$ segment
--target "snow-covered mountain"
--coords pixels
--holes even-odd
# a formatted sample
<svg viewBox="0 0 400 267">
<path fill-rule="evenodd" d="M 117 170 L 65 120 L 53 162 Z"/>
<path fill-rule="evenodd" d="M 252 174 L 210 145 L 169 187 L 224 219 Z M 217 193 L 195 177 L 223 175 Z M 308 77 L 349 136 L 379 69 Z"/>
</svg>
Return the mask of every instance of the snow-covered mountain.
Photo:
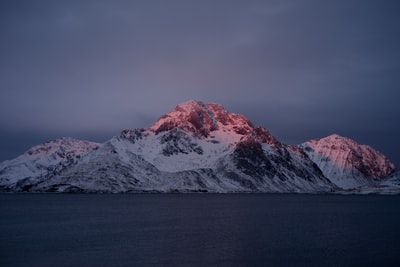
<svg viewBox="0 0 400 267">
<path fill-rule="evenodd" d="M 314 155 L 316 150 L 311 147 L 312 141 L 300 146 L 287 145 L 279 141 L 263 127 L 256 127 L 242 115 L 231 113 L 218 104 L 205 104 L 199 101 L 188 101 L 177 106 L 146 129 L 135 129 L 125 130 L 105 143 L 99 144 L 65 138 L 34 147 L 20 157 L 0 164 L 0 188 L 4 191 L 55 192 L 278 192 L 333 192 L 339 190 L 340 183 L 323 173 L 328 174 L 321 164 L 323 160 Z M 372 164 L 368 165 L 364 164 L 361 173 L 370 173 L 383 175 L 390 172 L 392 165 Z M 351 165 L 340 165 L 336 171 L 344 175 L 348 173 L 339 168 L 355 167 Z M 358 176 L 353 175 L 350 179 L 356 179 L 355 185 L 359 186 Z M 370 150 L 364 148 L 362 156 Z M 379 162 L 381 157 L 375 157 Z"/>
<path fill-rule="evenodd" d="M 99 144 L 91 142 L 64 137 L 60 139 L 55 140 L 39 145 L 33 147 L 20 156 L 12 160 L 8 160 L 0 163 L 0 188 L 6 188 L 10 190 L 24 188 L 24 186 L 31 186 L 31 184 L 55 175 L 65 168 L 74 164 L 82 157 L 88 153 L 98 148 Z"/>
<path fill-rule="evenodd" d="M 327 178 L 335 184 L 340 187 L 347 189 L 363 186 L 368 186 L 392 174 L 395 170 L 394 164 L 387 159 L 383 154 L 367 145 L 359 145 L 354 140 L 334 134 L 327 137 L 308 141 L 304 143 L 300 146 L 319 167 Z"/>
</svg>

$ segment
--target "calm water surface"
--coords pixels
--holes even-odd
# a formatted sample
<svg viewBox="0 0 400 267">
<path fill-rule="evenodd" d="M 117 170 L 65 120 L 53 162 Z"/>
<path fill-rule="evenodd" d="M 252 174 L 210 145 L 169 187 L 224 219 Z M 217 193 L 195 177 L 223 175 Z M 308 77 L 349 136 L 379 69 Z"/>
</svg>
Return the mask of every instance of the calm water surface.
<svg viewBox="0 0 400 267">
<path fill-rule="evenodd" d="M 47 194 L 0 194 L 0 266 L 211 266 L 400 266 L 400 196 L 284 195 L 252 194 L 159 194 L 103 195 Z"/>
</svg>

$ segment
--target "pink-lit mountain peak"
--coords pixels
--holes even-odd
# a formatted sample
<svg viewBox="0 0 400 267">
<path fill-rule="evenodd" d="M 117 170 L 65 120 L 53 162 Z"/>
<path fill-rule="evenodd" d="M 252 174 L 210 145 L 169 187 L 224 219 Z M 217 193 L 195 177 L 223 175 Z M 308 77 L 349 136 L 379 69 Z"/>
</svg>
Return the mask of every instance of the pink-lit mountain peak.
<svg viewBox="0 0 400 267">
<path fill-rule="evenodd" d="M 308 147 L 309 156 L 315 161 L 319 161 L 326 162 L 321 165 L 332 165 L 330 168 L 334 167 L 343 170 L 350 170 L 354 168 L 356 170 L 365 177 L 374 178 L 383 178 L 389 175 L 395 171 L 395 165 L 380 152 L 367 145 L 361 145 L 349 138 L 341 136 L 337 134 L 333 134 L 324 138 L 311 140 L 305 143 L 305 147 Z M 347 173 L 343 173 L 342 177 L 348 175 Z M 327 159 L 332 164 L 327 164 Z M 339 171 L 334 173 L 339 174 Z"/>
<path fill-rule="evenodd" d="M 338 134 L 332 134 L 328 136 L 323 138 L 311 140 L 310 139 L 309 143 L 319 144 L 317 145 L 322 146 L 327 147 L 325 146 L 333 147 L 338 146 L 355 147 L 359 146 L 357 142 L 347 137 L 342 136 Z"/>
<path fill-rule="evenodd" d="M 190 100 L 176 106 L 173 110 L 159 118 L 150 128 L 151 131 L 158 133 L 170 130 L 174 128 L 180 128 L 193 133 L 198 136 L 208 137 L 210 133 L 217 130 L 232 131 L 238 134 L 244 135 L 250 133 L 254 128 L 251 122 L 242 115 L 229 112 L 221 105 L 216 103 L 208 103 L 206 104 L 201 101 Z"/>
</svg>

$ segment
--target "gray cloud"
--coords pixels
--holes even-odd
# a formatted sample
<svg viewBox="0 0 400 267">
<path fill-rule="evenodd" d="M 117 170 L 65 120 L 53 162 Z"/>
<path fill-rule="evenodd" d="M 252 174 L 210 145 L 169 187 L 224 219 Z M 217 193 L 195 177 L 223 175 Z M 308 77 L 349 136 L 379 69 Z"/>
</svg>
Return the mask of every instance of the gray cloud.
<svg viewBox="0 0 400 267">
<path fill-rule="evenodd" d="M 397 122 L 399 118 L 400 52 L 400 4 L 396 1 L 307 1 L 51 1 L 1 1 L 0 6 L 0 30 L 2 38 L 0 45 L 0 120 L 3 130 L 14 134 L 4 134 L 0 144 L 4 152 L 6 144 L 24 142 L 29 146 L 36 143 L 21 140 L 22 133 L 47 138 L 66 135 L 102 140 L 124 128 L 146 127 L 161 115 L 183 101 L 194 99 L 221 103 L 233 112 L 243 113 L 257 124 L 265 125 L 278 137 L 289 143 L 296 143 L 336 132 L 370 144 L 386 153 L 400 166 L 400 156 L 396 151 L 400 129 Z M 17 145 L 14 154 L 10 148 L 0 156 L 0 160 L 21 153 Z"/>
</svg>

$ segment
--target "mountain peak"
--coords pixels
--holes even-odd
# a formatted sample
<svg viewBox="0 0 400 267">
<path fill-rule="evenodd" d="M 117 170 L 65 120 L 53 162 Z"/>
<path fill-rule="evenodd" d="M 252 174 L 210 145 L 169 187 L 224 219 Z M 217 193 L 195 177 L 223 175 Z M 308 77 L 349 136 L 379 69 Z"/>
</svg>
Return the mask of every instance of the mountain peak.
<svg viewBox="0 0 400 267">
<path fill-rule="evenodd" d="M 301 146 L 309 156 L 321 169 L 327 177 L 335 181 L 336 184 L 344 188 L 348 188 L 354 185 L 349 182 L 354 182 L 353 177 L 355 177 L 361 181 L 364 179 L 366 181 L 373 179 L 381 179 L 389 175 L 395 171 L 395 166 L 380 152 L 367 145 L 361 145 L 349 138 L 341 136 L 337 134 L 333 134 L 324 138 L 311 140 L 301 145 Z"/>
<path fill-rule="evenodd" d="M 65 154 L 83 154 L 94 149 L 99 146 L 99 144 L 92 142 L 84 140 L 80 140 L 69 137 L 62 137 L 62 138 L 51 140 L 47 142 L 40 145 L 37 145 L 29 149 L 26 154 L 30 156 L 39 156 L 64 153 Z"/>
<path fill-rule="evenodd" d="M 206 104 L 201 101 L 191 100 L 176 106 L 173 110 L 159 118 L 149 129 L 157 134 L 175 128 L 180 128 L 193 133 L 197 136 L 208 137 L 211 132 L 224 128 L 235 132 L 242 135 L 250 133 L 254 128 L 251 122 L 242 115 L 229 112 L 221 105 L 216 103 L 208 103 Z"/>
<path fill-rule="evenodd" d="M 315 139 L 308 141 L 310 143 L 319 144 L 319 146 L 336 146 L 334 145 L 346 146 L 355 148 L 359 146 L 360 146 L 357 142 L 350 138 L 342 136 L 338 134 L 335 133 L 323 138 Z"/>
<path fill-rule="evenodd" d="M 331 139 L 348 139 L 348 138 L 335 133 L 332 134 L 324 138 Z"/>
<path fill-rule="evenodd" d="M 203 101 L 197 100 L 192 100 L 194 99 L 190 100 L 189 100 L 185 102 L 183 102 L 177 105 L 176 107 L 179 107 L 185 109 L 196 107 L 204 107 L 205 105 Z"/>
<path fill-rule="evenodd" d="M 17 181 L 18 183 L 23 184 L 24 180 L 35 179 L 34 177 L 40 179 L 56 173 L 65 167 L 78 161 L 82 157 L 96 149 L 100 146 L 100 144 L 84 140 L 79 140 L 67 137 L 61 137 L 63 138 L 52 140 L 47 142 L 33 147 L 26 151 L 25 153 L 14 159 L 0 163 L 0 189 L 2 185 L 11 186 L 16 186 Z"/>
</svg>

